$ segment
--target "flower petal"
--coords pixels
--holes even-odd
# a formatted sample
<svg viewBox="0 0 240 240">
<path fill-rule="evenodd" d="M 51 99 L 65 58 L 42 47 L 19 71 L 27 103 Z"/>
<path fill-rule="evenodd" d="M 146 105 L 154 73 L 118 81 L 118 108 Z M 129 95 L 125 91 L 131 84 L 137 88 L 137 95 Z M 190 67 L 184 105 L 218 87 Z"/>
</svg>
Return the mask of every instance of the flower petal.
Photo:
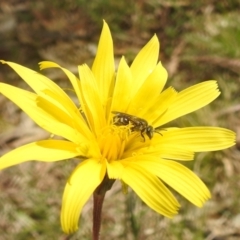
<svg viewBox="0 0 240 240">
<path fill-rule="evenodd" d="M 20 65 L 12 62 L 8 62 L 1 60 L 0 62 L 4 63 L 2 64 L 7 64 L 24 80 L 38 95 L 42 95 L 45 89 L 46 90 L 53 92 L 57 95 L 62 96 L 60 97 L 64 100 L 62 102 L 67 104 L 71 106 L 71 107 L 75 107 L 75 106 L 72 101 L 64 91 L 56 84 L 48 78 L 30 69 Z"/>
<path fill-rule="evenodd" d="M 166 147 L 170 148 L 175 147 L 177 142 L 178 148 L 186 149 L 190 151 L 199 152 L 214 151 L 223 149 L 231 147 L 235 144 L 236 137 L 235 133 L 227 129 L 215 127 L 190 127 L 188 128 L 183 128 L 179 129 L 175 128 L 171 130 L 170 128 L 163 132 L 163 137 L 153 139 L 153 144 L 157 143 L 155 144 L 156 149 L 158 144 L 162 148 Z"/>
<path fill-rule="evenodd" d="M 210 198 L 210 192 L 202 181 L 190 170 L 181 164 L 174 161 L 158 159 L 158 158 L 150 156 L 140 156 L 137 161 L 136 164 L 146 170 L 162 179 L 166 183 L 182 195 L 187 199 L 198 207 L 202 207 L 203 203 Z"/>
<path fill-rule="evenodd" d="M 112 109 L 116 111 L 122 112 L 126 112 L 126 110 L 128 106 L 131 99 L 132 83 L 132 75 L 129 67 L 126 62 L 124 57 L 122 57 L 120 61 L 119 66 L 117 73 L 115 87 L 114 86 L 114 91 L 112 105 Z"/>
<path fill-rule="evenodd" d="M 107 171 L 109 179 L 121 179 L 122 174 L 124 169 L 123 166 L 120 161 L 111 161 L 110 163 L 106 162 L 107 166 Z"/>
<path fill-rule="evenodd" d="M 91 119 L 91 115 L 87 114 L 89 111 L 88 107 L 87 109 L 88 104 L 87 105 L 84 96 L 93 93 L 94 98 L 98 100 L 94 101 L 100 106 L 102 106 L 100 103 L 100 98 L 98 89 L 96 83 L 95 79 L 87 65 L 79 66 L 79 69 L 81 69 L 83 79 L 81 81 L 82 85 L 81 87 L 80 81 L 76 76 L 66 69 L 53 62 L 46 61 L 40 63 L 40 69 L 53 68 L 60 68 L 67 76 L 71 82 L 78 97 L 80 103 L 85 115 L 91 123 L 93 123 L 89 120 Z M 89 129 L 85 123 L 85 121 L 81 114 L 79 114 L 79 110 L 70 112 L 74 119 L 75 117 L 76 119 L 76 115 L 80 118 L 73 122 L 76 124 L 80 124 L 80 132 L 85 133 L 85 134 L 90 140 L 91 136 L 89 134 Z M 57 96 L 52 96 L 52 100 L 55 100 L 56 104 L 61 99 L 57 99 Z M 87 79 L 86 80 L 86 75 L 88 75 L 91 78 Z M 101 107 L 97 109 L 99 110 L 97 111 L 101 111 Z M 71 110 L 70 105 L 68 109 L 69 111 Z M 86 70 L 82 70 L 83 67 Z M 90 113 L 91 113 L 92 108 L 91 110 L 90 108 Z M 88 103 L 89 100 L 87 100 L 87 103 Z M 62 101 L 59 102 L 62 104 Z M 90 123 L 90 127 L 92 126 Z M 88 90 L 90 89 L 91 91 Z M 83 121 L 78 121 L 81 120 Z"/>
<path fill-rule="evenodd" d="M 154 210 L 159 213 L 167 217 L 172 218 L 175 213 L 176 215 L 180 205 L 172 194 L 159 179 L 141 166 L 134 163 L 131 163 L 123 160 L 122 163 L 126 163 L 127 167 L 125 168 L 122 176 L 122 180 L 131 187 L 146 204 Z"/>
<path fill-rule="evenodd" d="M 46 77 L 32 70 L 17 64 L 16 63 L 1 61 L 3 63 L 7 64 L 16 71 L 23 80 L 40 96 L 46 98 L 51 101 L 55 101 L 54 105 L 58 106 L 60 109 L 73 117 L 77 117 L 79 118 L 77 122 L 81 122 L 81 128 L 84 128 L 84 124 L 83 126 L 84 121 L 79 111 L 73 102 L 65 92 L 56 84 Z M 49 67 L 61 67 L 56 64 L 51 62 L 44 62 L 41 66 L 42 69 Z M 79 92 L 79 86 L 76 86 L 76 88 Z M 76 79 L 75 75 L 74 78 Z M 18 105 L 16 102 L 15 103 Z"/>
<path fill-rule="evenodd" d="M 170 147 L 169 145 L 161 146 L 160 144 L 155 146 L 154 144 L 151 144 L 151 147 L 147 147 L 146 149 L 146 153 L 145 151 L 144 154 L 154 154 L 154 155 L 164 159 L 168 159 L 186 161 L 190 161 L 194 159 L 194 152 L 189 150 L 183 149 L 173 144 Z M 143 148 L 142 151 L 143 152 Z"/>
<path fill-rule="evenodd" d="M 40 67 L 40 71 L 41 70 L 49 68 L 59 68 L 66 74 L 70 81 L 75 91 L 77 96 L 78 96 L 79 102 L 81 98 L 80 97 L 80 82 L 79 80 L 73 73 L 57 64 L 53 62 L 49 61 L 43 61 L 39 63 Z"/>
<path fill-rule="evenodd" d="M 61 103 L 62 99 L 58 96 L 51 92 L 46 91 L 45 94 L 46 98 L 40 97 L 37 98 L 37 105 L 39 108 L 45 110 L 47 115 L 48 114 L 52 117 L 56 119 L 56 121 L 61 123 L 67 126 L 72 128 L 73 130 L 68 133 L 75 131 L 74 135 L 77 136 L 78 140 L 80 141 L 84 141 L 89 140 L 94 141 L 93 136 L 85 121 L 82 117 L 79 117 L 79 113 L 78 109 L 77 112 L 70 108 L 64 108 L 64 103 L 62 106 Z M 52 128 L 56 128 L 53 125 Z M 76 142 L 76 139 L 73 141 Z"/>
<path fill-rule="evenodd" d="M 75 144 L 67 141 L 61 140 L 45 140 L 36 142 L 24 145 L 9 152 L 4 155 L 0 158 L 0 169 L 2 169 L 21 163 L 28 161 L 34 161 L 52 162 L 62 160 L 64 160 L 78 156 L 85 156 L 87 152 L 87 147 L 83 145 L 81 146 Z"/>
<path fill-rule="evenodd" d="M 168 159 L 184 161 L 190 161 L 194 159 L 194 151 L 188 149 L 183 146 L 178 146 L 174 140 L 173 141 L 167 140 L 167 144 L 164 144 L 164 140 L 165 134 L 173 129 L 166 128 L 164 129 L 160 130 L 159 128 L 158 133 L 154 133 L 154 137 L 150 140 L 146 139 L 146 144 L 144 144 L 140 141 L 135 141 L 137 140 L 133 137 L 129 141 L 125 147 L 125 151 L 122 155 L 122 159 L 131 157 L 133 154 L 138 155 L 154 155 L 160 158 L 164 159 Z"/>
<path fill-rule="evenodd" d="M 90 127 L 94 131 L 96 135 L 98 135 L 106 124 L 105 114 L 103 108 L 100 98 L 100 93 L 96 84 L 95 78 L 92 72 L 85 63 L 84 65 L 79 66 L 79 71 L 81 78 L 81 94 L 83 99 L 82 106 Z"/>
<path fill-rule="evenodd" d="M 171 87 L 169 87 L 152 102 L 149 98 L 145 98 L 145 101 L 147 101 L 149 106 L 148 108 L 146 107 L 142 107 L 141 109 L 140 104 L 136 103 L 138 102 L 132 103 L 131 102 L 130 110 L 127 110 L 128 113 L 135 116 L 145 119 L 149 124 L 155 127 L 155 122 L 159 119 L 165 114 L 169 107 L 175 99 L 177 95 L 177 92 Z M 137 113 L 136 110 L 136 109 L 140 110 Z M 135 111 L 136 113 L 134 114 Z"/>
<path fill-rule="evenodd" d="M 52 104 L 48 113 L 43 108 L 39 107 L 42 98 L 35 94 L 7 84 L 0 83 L 0 92 L 12 101 L 18 106 L 27 114 L 41 127 L 47 131 L 56 135 L 61 136 L 76 143 L 86 140 L 86 138 L 83 139 L 83 135 L 82 135 L 68 124 L 68 122 L 60 122 L 61 118 L 59 119 L 53 114 L 61 110 Z M 46 100 L 45 103 L 44 101 L 46 110 L 48 106 Z M 69 120 L 69 116 L 68 118 L 63 120 Z M 64 114 L 64 112 L 61 113 Z"/>
<path fill-rule="evenodd" d="M 64 191 L 62 203 L 61 218 L 61 222 L 63 231 L 68 234 L 73 232 L 78 229 L 78 225 L 79 217 L 81 213 L 83 207 L 96 188 L 102 181 L 105 175 L 106 169 L 105 165 L 101 164 L 99 161 L 90 159 L 84 161 L 75 169 L 67 183 Z"/>
<path fill-rule="evenodd" d="M 128 112 L 134 115 L 136 115 L 141 116 L 141 112 L 145 109 L 149 109 L 150 107 L 162 91 L 167 79 L 167 72 L 165 68 L 161 65 L 160 61 L 157 66 L 155 68 L 150 74 L 147 78 L 142 85 L 139 90 L 131 101 L 131 104 L 128 110 Z"/>
<path fill-rule="evenodd" d="M 94 75 L 98 85 L 99 93 L 100 91 L 101 103 L 103 104 L 104 108 L 107 106 L 110 95 L 112 91 L 114 77 L 115 71 L 114 59 L 113 50 L 113 43 L 110 30 L 106 22 L 104 21 L 103 27 L 99 42 L 97 53 L 92 67 L 92 71 Z"/>
<path fill-rule="evenodd" d="M 153 71 L 156 66 L 158 60 L 159 50 L 159 43 L 158 39 L 156 35 L 154 35 L 148 43 L 143 47 L 134 60 L 130 68 L 132 73 L 133 79 L 133 85 L 134 89 L 132 97 L 134 96 L 141 86 L 150 73 Z"/>
<path fill-rule="evenodd" d="M 162 92 L 152 104 L 149 108 L 144 108 L 141 113 L 141 116 L 142 118 L 147 120 L 149 124 L 155 127 L 155 126 L 159 126 L 154 123 L 159 119 L 168 111 L 168 107 L 171 106 L 172 103 L 175 99 L 177 95 L 177 92 L 171 87 L 168 88 Z"/>
<path fill-rule="evenodd" d="M 165 114 L 158 119 L 154 124 L 156 126 L 160 126 L 168 122 L 181 116 L 185 115 L 201 108 L 208 104 L 218 97 L 220 94 L 216 81 L 205 81 L 207 82 L 200 83 L 186 89 L 180 92 L 175 99 L 175 100 L 168 108 L 168 109 Z"/>
</svg>

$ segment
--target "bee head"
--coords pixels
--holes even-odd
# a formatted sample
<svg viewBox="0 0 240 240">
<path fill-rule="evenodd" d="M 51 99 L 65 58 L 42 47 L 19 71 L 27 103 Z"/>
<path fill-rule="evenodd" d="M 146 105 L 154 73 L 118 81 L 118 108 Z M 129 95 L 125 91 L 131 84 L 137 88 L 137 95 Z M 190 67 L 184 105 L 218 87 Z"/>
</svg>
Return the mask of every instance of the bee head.
<svg viewBox="0 0 240 240">
<path fill-rule="evenodd" d="M 150 139 L 153 137 L 154 129 L 153 127 L 149 125 L 150 126 L 147 126 L 146 130 L 146 134 L 149 138 Z"/>
</svg>

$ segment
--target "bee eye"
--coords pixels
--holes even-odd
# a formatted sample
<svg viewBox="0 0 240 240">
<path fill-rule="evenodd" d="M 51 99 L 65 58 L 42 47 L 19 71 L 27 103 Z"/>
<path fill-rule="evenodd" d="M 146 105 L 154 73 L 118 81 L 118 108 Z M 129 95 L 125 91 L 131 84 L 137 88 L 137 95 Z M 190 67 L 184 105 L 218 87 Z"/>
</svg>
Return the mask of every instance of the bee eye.
<svg viewBox="0 0 240 240">
<path fill-rule="evenodd" d="M 153 136 L 153 133 L 154 131 L 152 126 L 148 126 L 146 130 L 146 133 L 150 140 Z"/>
</svg>

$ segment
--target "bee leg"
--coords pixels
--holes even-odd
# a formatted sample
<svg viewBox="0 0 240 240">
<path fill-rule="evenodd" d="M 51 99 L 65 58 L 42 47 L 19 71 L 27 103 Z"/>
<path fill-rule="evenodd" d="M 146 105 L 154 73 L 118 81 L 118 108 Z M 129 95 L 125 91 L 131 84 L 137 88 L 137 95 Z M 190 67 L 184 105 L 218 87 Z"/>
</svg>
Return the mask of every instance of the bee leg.
<svg viewBox="0 0 240 240">
<path fill-rule="evenodd" d="M 160 132 L 156 131 L 153 132 L 160 134 L 159 135 L 163 136 Z"/>
<path fill-rule="evenodd" d="M 160 129 L 155 129 L 154 132 L 159 134 L 159 135 L 163 136 L 163 134 L 157 130 L 162 130 L 167 131 L 167 129 L 161 128 L 162 129 L 158 128 Z"/>
<path fill-rule="evenodd" d="M 144 130 L 141 131 L 141 135 L 143 138 L 143 139 L 145 143 L 145 138 L 143 134 L 144 132 Z"/>
</svg>

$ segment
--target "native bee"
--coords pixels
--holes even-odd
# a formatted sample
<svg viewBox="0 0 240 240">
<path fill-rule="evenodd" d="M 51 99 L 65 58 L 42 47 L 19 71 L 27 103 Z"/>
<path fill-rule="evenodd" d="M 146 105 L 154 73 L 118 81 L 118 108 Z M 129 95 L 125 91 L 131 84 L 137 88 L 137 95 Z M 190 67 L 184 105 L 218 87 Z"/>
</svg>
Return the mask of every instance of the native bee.
<svg viewBox="0 0 240 240">
<path fill-rule="evenodd" d="M 125 126 L 130 124 L 134 125 L 131 127 L 131 131 L 136 131 L 140 132 L 145 142 L 144 132 L 149 138 L 150 140 L 153 136 L 154 132 L 156 132 L 160 134 L 160 135 L 162 134 L 158 132 L 150 125 L 148 125 L 148 123 L 146 120 L 133 115 L 116 111 L 112 111 L 115 115 L 113 118 L 113 123 L 117 126 Z"/>
</svg>

